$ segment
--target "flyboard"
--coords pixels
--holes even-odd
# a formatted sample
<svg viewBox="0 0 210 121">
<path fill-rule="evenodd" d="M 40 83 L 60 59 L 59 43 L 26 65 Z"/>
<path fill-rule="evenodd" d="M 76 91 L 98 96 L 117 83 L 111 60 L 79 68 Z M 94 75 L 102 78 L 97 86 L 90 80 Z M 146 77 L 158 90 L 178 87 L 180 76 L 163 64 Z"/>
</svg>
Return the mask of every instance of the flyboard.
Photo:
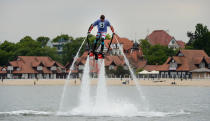
<svg viewBox="0 0 210 121">
<path fill-rule="evenodd" d="M 88 54 L 90 62 L 90 66 L 91 64 L 92 68 L 90 68 L 91 72 L 99 72 L 100 64 L 101 66 L 102 61 L 104 61 L 104 59 L 109 53 L 110 48 L 115 34 L 113 33 L 112 32 L 112 36 L 109 44 L 108 47 L 107 51 L 101 52 L 103 53 L 99 52 L 99 49 L 101 45 L 101 38 L 100 36 L 100 41 L 97 45 L 95 52 L 92 51 L 91 45 L 89 39 L 90 34 L 88 32 L 87 38 L 86 36 L 86 41 L 88 48 Z"/>
</svg>

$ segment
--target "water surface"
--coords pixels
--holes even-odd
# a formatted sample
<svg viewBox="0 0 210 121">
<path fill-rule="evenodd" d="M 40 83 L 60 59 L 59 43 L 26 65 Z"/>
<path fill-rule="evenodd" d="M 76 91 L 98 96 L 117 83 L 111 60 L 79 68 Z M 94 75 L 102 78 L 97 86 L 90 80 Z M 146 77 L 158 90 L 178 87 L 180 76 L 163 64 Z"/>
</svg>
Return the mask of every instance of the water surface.
<svg viewBox="0 0 210 121">
<path fill-rule="evenodd" d="M 88 121 L 108 121 L 133 121 L 135 120 L 146 121 L 210 121 L 210 87 L 181 87 L 177 86 L 173 87 L 161 86 L 143 86 L 142 89 L 145 96 L 149 104 L 149 110 L 144 110 L 141 104 L 141 100 L 135 86 L 108 86 L 108 96 L 111 102 L 115 102 L 115 105 L 106 106 L 106 110 L 109 109 L 104 115 L 99 113 L 95 115 L 91 113 L 85 113 L 81 110 L 74 112 L 77 108 L 79 100 L 80 86 L 72 86 L 68 88 L 68 96 L 65 100 L 65 112 L 58 114 L 58 110 L 63 86 L 0 86 L 0 120 L 5 121 L 62 121 Z M 95 99 L 96 91 L 96 87 L 91 85 L 91 97 Z"/>
</svg>

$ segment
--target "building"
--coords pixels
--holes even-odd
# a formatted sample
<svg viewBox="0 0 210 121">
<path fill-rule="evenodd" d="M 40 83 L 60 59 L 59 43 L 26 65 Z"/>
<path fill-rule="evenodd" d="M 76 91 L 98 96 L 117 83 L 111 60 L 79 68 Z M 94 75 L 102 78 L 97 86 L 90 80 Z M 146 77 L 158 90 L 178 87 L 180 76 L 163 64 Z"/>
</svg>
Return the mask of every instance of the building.
<svg viewBox="0 0 210 121">
<path fill-rule="evenodd" d="M 115 35 L 115 37 L 113 39 L 112 43 L 110 47 L 110 53 L 109 51 L 110 56 L 122 56 L 123 58 L 123 56 L 119 48 L 118 42 L 118 40 L 120 45 L 123 49 L 123 51 L 128 60 L 132 67 L 133 68 L 135 69 L 142 68 L 146 65 L 146 61 L 143 57 L 143 53 L 137 42 L 134 42 L 126 38 L 122 38 L 117 35 Z M 108 46 L 111 40 L 105 40 L 105 45 L 106 47 L 104 48 L 108 48 Z M 125 60 L 123 59 L 125 58 L 121 59 L 123 61 Z"/>
<path fill-rule="evenodd" d="M 153 31 L 150 35 L 149 34 L 146 38 L 151 45 L 155 45 L 158 44 L 164 46 L 168 46 L 168 48 L 177 49 L 181 48 L 181 49 L 185 48 L 185 43 L 183 41 L 179 40 L 177 40 L 166 32 L 167 31 L 161 30 L 157 30 Z"/>
<path fill-rule="evenodd" d="M 55 47 L 57 50 L 58 54 L 62 54 L 63 50 L 63 46 L 68 43 L 72 41 L 73 40 L 67 40 L 61 39 L 57 42 L 48 41 L 47 46 L 52 47 L 50 48 Z"/>
<path fill-rule="evenodd" d="M 16 60 L 12 61 L 9 62 L 9 66 L 7 68 L 7 78 L 12 79 L 28 79 L 33 78 L 42 79 L 46 79 L 51 78 L 49 79 L 61 78 L 65 78 L 66 76 L 65 67 L 61 64 L 53 60 L 49 57 L 45 56 L 18 56 L 18 58 Z"/>
<path fill-rule="evenodd" d="M 205 50 L 181 50 L 175 55 L 177 56 L 169 57 L 166 62 L 157 69 L 156 70 L 160 72 L 160 77 L 167 78 L 210 78 L 210 57 L 203 51 Z"/>
</svg>

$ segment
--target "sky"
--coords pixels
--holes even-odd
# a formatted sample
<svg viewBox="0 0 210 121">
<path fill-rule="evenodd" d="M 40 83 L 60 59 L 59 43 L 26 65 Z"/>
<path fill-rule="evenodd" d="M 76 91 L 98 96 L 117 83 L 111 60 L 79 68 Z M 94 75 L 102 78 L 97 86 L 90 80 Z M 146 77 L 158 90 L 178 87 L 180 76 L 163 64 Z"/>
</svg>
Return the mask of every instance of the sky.
<svg viewBox="0 0 210 121">
<path fill-rule="evenodd" d="M 58 35 L 63 34 L 67 34 L 74 37 L 86 36 L 90 24 L 97 20 L 103 13 L 113 26 L 115 28 L 115 32 L 121 37 L 125 37 L 134 40 L 143 39 L 154 30 L 164 30 L 166 31 L 177 40 L 182 40 L 186 43 L 189 39 L 186 34 L 189 31 L 195 32 L 195 26 L 197 23 L 201 23 L 209 28 L 210 24 L 210 0 L 0 0 L 0 41 L 7 40 L 11 42 L 17 42 L 26 35 L 30 36 L 34 39 L 40 36 L 46 36 L 52 39 Z M 95 27 L 92 33 L 96 35 L 96 29 Z M 108 32 L 111 33 L 110 28 Z"/>
</svg>

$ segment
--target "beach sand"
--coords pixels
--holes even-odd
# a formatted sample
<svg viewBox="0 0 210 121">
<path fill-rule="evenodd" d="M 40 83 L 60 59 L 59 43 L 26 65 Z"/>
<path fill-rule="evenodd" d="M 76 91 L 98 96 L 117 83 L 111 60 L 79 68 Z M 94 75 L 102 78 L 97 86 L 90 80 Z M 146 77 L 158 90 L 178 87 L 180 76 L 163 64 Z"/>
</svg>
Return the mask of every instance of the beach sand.
<svg viewBox="0 0 210 121">
<path fill-rule="evenodd" d="M 204 79 L 182 80 L 182 81 L 179 79 L 173 80 L 175 79 L 158 79 L 150 80 L 138 79 L 137 81 L 140 85 L 147 86 L 210 86 L 210 79 Z M 2 82 L 1 80 L 0 85 L 1 86 L 13 86 L 24 85 L 22 86 L 31 85 L 64 85 L 66 81 L 69 83 L 70 81 L 70 85 L 80 85 L 80 79 L 72 79 L 69 81 L 65 80 L 67 79 L 38 79 L 40 80 L 32 79 L 6 79 Z M 122 78 L 124 79 L 121 80 L 120 78 L 108 78 L 107 80 L 106 78 L 107 84 L 108 85 L 113 85 L 120 86 L 118 85 L 130 86 L 134 86 L 135 84 L 134 80 Z M 96 85 L 98 80 L 96 79 L 92 79 L 91 81 L 91 85 Z M 123 82 L 125 83 L 126 81 L 126 84 L 123 84 Z M 175 84 L 171 84 L 174 83 L 175 81 Z M 127 81 L 129 80 L 129 82 Z"/>
</svg>

